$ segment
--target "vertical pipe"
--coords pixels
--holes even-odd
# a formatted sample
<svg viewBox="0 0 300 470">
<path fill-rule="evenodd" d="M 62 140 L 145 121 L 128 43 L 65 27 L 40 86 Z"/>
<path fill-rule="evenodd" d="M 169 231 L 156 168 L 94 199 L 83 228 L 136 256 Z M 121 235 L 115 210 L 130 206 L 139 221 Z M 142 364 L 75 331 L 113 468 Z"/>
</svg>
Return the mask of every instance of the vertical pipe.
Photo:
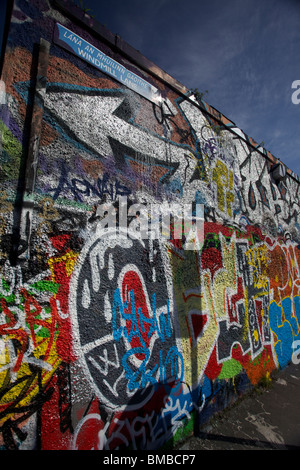
<svg viewBox="0 0 300 470">
<path fill-rule="evenodd" d="M 29 147 L 26 169 L 25 180 L 25 196 L 29 197 L 34 193 L 38 160 L 38 155 L 41 132 L 43 114 L 44 110 L 44 102 L 46 91 L 47 75 L 49 55 L 50 43 L 41 38 L 40 42 L 36 83 L 30 132 Z"/>
<path fill-rule="evenodd" d="M 40 40 L 38 62 L 35 90 L 30 130 L 30 134 L 28 151 L 25 174 L 25 188 L 23 201 L 22 214 L 21 218 L 23 227 L 23 234 L 25 234 L 27 247 L 26 254 L 27 259 L 30 255 L 30 242 L 32 226 L 32 221 L 34 205 L 34 195 L 37 173 L 39 149 L 41 133 L 44 108 L 44 102 L 46 93 L 47 75 L 48 65 L 49 59 L 50 43 L 41 38 Z"/>
</svg>

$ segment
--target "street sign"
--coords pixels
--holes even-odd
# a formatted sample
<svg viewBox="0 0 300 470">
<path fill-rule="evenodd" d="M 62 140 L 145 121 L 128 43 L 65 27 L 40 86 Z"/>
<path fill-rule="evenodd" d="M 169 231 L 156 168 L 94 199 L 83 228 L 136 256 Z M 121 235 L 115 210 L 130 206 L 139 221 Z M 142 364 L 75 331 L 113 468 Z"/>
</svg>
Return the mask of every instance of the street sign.
<svg viewBox="0 0 300 470">
<path fill-rule="evenodd" d="M 104 72 L 119 82 L 125 85 L 132 90 L 138 93 L 152 102 L 158 105 L 162 104 L 162 98 L 158 89 L 137 75 L 127 69 L 122 65 L 92 45 L 76 34 L 60 24 L 56 23 L 54 38 L 54 42 L 67 50 L 71 52 L 98 69 Z"/>
</svg>

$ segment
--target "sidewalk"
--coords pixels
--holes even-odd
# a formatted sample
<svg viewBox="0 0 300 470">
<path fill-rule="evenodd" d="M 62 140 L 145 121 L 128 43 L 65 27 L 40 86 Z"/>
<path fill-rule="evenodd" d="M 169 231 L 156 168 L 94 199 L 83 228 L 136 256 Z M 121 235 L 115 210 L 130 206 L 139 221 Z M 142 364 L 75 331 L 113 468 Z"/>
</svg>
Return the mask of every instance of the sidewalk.
<svg viewBox="0 0 300 470">
<path fill-rule="evenodd" d="M 273 378 L 272 383 L 269 387 L 254 392 L 250 395 L 243 398 L 230 409 L 225 411 L 219 416 L 214 418 L 208 426 L 196 437 L 191 437 L 185 442 L 178 446 L 178 450 L 186 450 L 190 451 L 199 450 L 300 450 L 300 365 L 291 364 L 283 370 L 277 372 Z"/>
</svg>

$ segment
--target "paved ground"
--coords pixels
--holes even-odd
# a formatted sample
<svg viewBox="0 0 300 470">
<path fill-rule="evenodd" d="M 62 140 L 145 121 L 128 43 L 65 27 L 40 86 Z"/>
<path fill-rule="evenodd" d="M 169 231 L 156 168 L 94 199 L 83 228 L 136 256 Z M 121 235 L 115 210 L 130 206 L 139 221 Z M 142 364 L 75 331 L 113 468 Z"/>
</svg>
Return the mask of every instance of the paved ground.
<svg viewBox="0 0 300 470">
<path fill-rule="evenodd" d="M 260 390 L 244 398 L 230 409 L 222 413 L 218 418 L 214 418 L 210 424 L 196 437 L 191 437 L 177 448 L 183 450 L 300 450 L 300 365 L 291 364 L 283 370 L 276 373 L 270 386 Z"/>
</svg>

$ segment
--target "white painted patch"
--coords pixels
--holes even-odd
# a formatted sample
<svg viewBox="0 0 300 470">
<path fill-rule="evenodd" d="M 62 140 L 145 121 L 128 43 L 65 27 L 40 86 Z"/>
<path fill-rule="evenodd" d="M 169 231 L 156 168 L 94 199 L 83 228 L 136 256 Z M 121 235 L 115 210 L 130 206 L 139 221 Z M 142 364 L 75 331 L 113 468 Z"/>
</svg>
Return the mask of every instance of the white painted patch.
<svg viewBox="0 0 300 470">
<path fill-rule="evenodd" d="M 250 415 L 248 412 L 248 417 L 246 418 L 246 422 L 247 421 L 254 425 L 259 433 L 269 442 L 276 444 L 284 444 L 284 440 L 276 426 L 273 426 L 266 422 L 264 416 L 261 416 L 261 414 L 255 415 Z"/>
<path fill-rule="evenodd" d="M 284 379 L 278 379 L 276 382 L 282 385 L 285 385 L 286 387 L 287 383 Z"/>
<path fill-rule="evenodd" d="M 0 105 L 2 105 L 6 104 L 6 89 L 4 81 L 0 80 Z"/>
</svg>

